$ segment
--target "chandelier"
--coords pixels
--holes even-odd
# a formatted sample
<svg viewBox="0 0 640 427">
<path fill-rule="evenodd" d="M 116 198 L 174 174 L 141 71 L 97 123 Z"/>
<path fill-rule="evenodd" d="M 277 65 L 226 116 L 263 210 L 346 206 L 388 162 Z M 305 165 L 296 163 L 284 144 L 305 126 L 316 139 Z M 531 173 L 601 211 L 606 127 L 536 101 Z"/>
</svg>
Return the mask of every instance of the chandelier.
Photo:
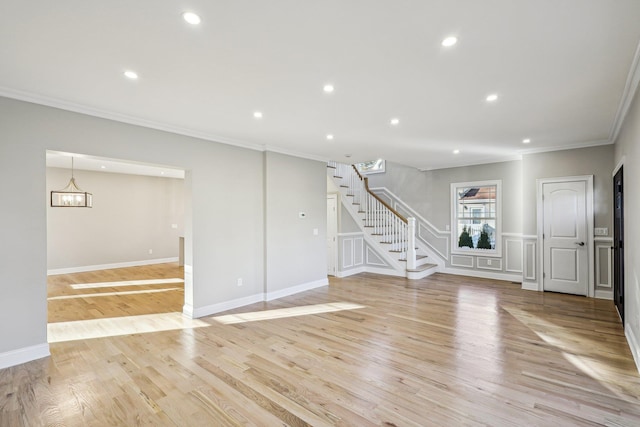
<svg viewBox="0 0 640 427">
<path fill-rule="evenodd" d="M 74 159 L 72 156 L 71 161 L 72 165 L 71 170 L 71 179 L 66 187 L 57 191 L 51 191 L 51 207 L 85 207 L 92 208 L 92 193 L 85 192 L 78 187 L 75 181 L 74 174 Z"/>
</svg>

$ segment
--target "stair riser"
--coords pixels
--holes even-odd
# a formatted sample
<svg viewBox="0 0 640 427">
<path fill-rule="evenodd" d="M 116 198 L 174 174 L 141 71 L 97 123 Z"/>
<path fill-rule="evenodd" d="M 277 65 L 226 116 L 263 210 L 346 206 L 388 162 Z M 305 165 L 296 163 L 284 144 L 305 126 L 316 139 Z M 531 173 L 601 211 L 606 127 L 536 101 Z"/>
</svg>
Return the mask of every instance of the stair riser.
<svg viewBox="0 0 640 427">
<path fill-rule="evenodd" d="M 429 276 L 437 272 L 438 269 L 437 266 L 430 269 L 424 271 L 416 272 L 409 272 L 408 270 L 406 277 L 411 280 L 416 280 L 424 278 Z"/>
</svg>

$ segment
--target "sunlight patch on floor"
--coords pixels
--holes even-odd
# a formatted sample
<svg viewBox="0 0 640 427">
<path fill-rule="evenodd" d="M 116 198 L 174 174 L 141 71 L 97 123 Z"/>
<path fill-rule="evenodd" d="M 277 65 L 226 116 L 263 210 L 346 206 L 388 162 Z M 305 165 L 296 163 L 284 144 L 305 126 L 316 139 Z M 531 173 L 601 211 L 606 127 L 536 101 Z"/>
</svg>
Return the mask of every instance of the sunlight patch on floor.
<svg viewBox="0 0 640 427">
<path fill-rule="evenodd" d="M 213 317 L 211 319 L 223 324 L 234 324 L 255 321 L 268 320 L 292 317 L 326 313 L 347 310 L 352 310 L 365 308 L 366 307 L 358 304 L 343 302 L 337 302 L 335 303 L 329 303 L 287 308 L 236 314 L 225 315 Z"/>
<path fill-rule="evenodd" d="M 62 300 L 66 299 L 89 298 L 95 297 L 116 296 L 126 295 L 141 294 L 146 294 L 164 292 L 180 290 L 181 292 L 182 288 L 168 288 L 164 289 L 149 290 L 131 291 L 110 292 L 102 293 L 80 294 L 56 296 L 54 297 L 49 297 L 48 300 Z"/>
<path fill-rule="evenodd" d="M 99 319 L 51 323 L 47 325 L 48 333 L 48 342 L 51 343 L 118 336 L 174 330 L 196 328 L 210 326 L 210 324 L 200 320 L 187 318 L 180 312 L 167 313 Z"/>
<path fill-rule="evenodd" d="M 121 281 L 109 282 L 84 283 L 80 284 L 71 284 L 70 287 L 74 289 L 84 289 L 101 288 L 108 287 L 131 286 L 143 286 L 160 285 L 169 284 L 184 283 L 184 279 L 174 278 L 168 279 L 162 279 L 140 280 Z"/>
<path fill-rule="evenodd" d="M 569 363 L 589 377 L 595 380 L 601 385 L 614 394 L 619 396 L 620 391 L 613 387 L 608 380 L 611 375 L 607 366 L 589 357 L 589 352 L 603 344 L 593 339 L 582 336 L 578 337 L 566 328 L 555 324 L 536 315 L 516 308 L 502 307 L 525 325 L 541 339 L 546 343 L 561 350 L 562 355 Z M 581 387 L 572 385 L 568 387 L 579 388 Z M 541 378 L 544 380 L 550 380 L 546 378 Z"/>
</svg>

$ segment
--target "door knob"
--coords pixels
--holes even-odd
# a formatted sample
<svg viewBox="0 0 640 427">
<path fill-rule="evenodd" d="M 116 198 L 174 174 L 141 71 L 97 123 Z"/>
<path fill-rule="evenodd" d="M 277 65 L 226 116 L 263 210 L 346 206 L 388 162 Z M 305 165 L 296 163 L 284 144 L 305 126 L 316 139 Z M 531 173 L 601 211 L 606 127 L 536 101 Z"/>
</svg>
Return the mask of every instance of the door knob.
<svg viewBox="0 0 640 427">
<path fill-rule="evenodd" d="M 584 246 L 586 244 L 583 242 L 575 242 L 575 244 L 580 246 Z"/>
</svg>

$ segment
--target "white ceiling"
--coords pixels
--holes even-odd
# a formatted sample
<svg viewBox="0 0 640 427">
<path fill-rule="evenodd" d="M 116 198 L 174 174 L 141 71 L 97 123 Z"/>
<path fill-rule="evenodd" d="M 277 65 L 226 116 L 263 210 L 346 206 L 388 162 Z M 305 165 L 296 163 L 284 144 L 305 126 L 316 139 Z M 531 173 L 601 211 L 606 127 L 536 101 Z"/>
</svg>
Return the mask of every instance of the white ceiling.
<svg viewBox="0 0 640 427">
<path fill-rule="evenodd" d="M 640 0 L 397 0 L 252 1 L 170 0 L 105 1 L 67 0 L 4 1 L 0 5 L 0 94 L 219 141 L 298 154 L 313 158 L 359 161 L 380 158 L 426 169 L 515 158 L 525 150 L 539 151 L 611 143 L 620 120 L 620 108 L 629 91 L 624 92 L 640 39 Z M 196 28 L 185 23 L 180 14 L 188 9 L 202 15 L 202 24 Z M 455 34 L 460 41 L 452 48 L 441 47 L 442 38 Z M 135 70 L 141 78 L 133 82 L 122 75 L 126 69 Z M 323 94 L 323 84 L 331 82 L 335 87 L 334 94 Z M 484 100 L 489 93 L 499 94 L 499 100 L 490 104 Z M 397 128 L 388 124 L 392 116 L 401 119 Z M 253 118 L 255 110 L 264 112 L 261 121 Z M 522 138 L 531 138 L 531 144 L 523 145 Z"/>
</svg>

